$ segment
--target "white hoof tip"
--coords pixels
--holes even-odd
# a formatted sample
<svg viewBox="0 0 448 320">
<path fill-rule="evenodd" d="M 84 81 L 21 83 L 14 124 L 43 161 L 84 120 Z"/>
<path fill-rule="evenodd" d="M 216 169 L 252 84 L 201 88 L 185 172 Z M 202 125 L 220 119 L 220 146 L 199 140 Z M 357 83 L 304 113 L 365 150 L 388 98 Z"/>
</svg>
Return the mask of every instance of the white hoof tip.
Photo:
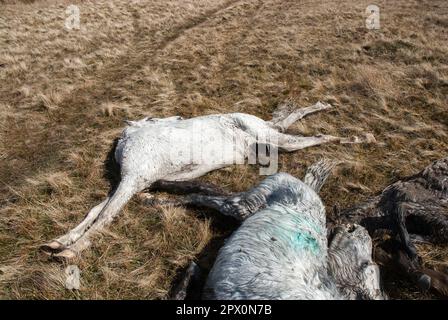
<svg viewBox="0 0 448 320">
<path fill-rule="evenodd" d="M 61 251 L 65 249 L 65 246 L 61 243 L 57 241 L 54 241 L 50 242 L 41 246 L 42 251 L 53 252 Z"/>
<path fill-rule="evenodd" d="M 377 142 L 374 135 L 370 133 L 368 133 L 365 135 L 365 139 L 366 143 L 375 143 Z"/>
<path fill-rule="evenodd" d="M 358 144 L 363 142 L 360 138 L 356 136 L 351 136 L 353 137 L 342 138 L 338 139 L 340 143 L 341 144 Z"/>
</svg>

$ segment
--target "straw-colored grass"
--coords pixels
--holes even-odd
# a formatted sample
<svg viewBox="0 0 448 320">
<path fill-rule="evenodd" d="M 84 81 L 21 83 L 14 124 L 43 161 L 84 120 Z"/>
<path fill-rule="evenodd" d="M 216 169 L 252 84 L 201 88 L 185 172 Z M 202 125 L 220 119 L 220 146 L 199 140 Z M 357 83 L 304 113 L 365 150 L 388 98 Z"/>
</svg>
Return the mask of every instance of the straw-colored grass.
<svg viewBox="0 0 448 320">
<path fill-rule="evenodd" d="M 38 250 L 39 245 L 63 233 L 80 222 L 87 211 L 104 198 L 110 188 L 103 163 L 123 126 L 122 120 L 150 115 L 159 117 L 177 115 L 188 117 L 213 113 L 242 111 L 268 119 L 278 104 L 289 99 L 304 107 L 320 100 L 332 103 L 336 110 L 313 115 L 293 127 L 291 131 L 308 135 L 318 133 L 348 135 L 373 132 L 379 144 L 358 146 L 331 145 L 280 155 L 280 170 L 301 177 L 306 166 L 324 156 L 344 161 L 323 189 L 322 197 L 331 212 L 334 205 L 344 207 L 371 196 L 396 179 L 417 172 L 432 161 L 445 156 L 448 148 L 448 4 L 443 0 L 417 0 L 375 1 L 381 10 L 381 30 L 368 30 L 365 26 L 365 9 L 371 1 L 223 0 L 194 0 L 82 1 L 47 0 L 43 1 L 0 1 L 0 298 L 165 298 L 177 271 L 198 255 L 221 231 L 214 227 L 214 217 L 179 208 L 149 208 L 134 198 L 109 229 L 95 239 L 93 246 L 76 262 L 82 273 L 82 287 L 78 292 L 64 289 L 64 265 L 50 260 Z M 211 173 L 202 179 L 236 191 L 246 189 L 262 179 L 255 166 L 235 166 Z M 447 248 L 421 247 L 428 265 L 446 264 Z M 72 2 L 81 10 L 80 30 L 65 30 L 66 8 Z M 391 297 L 427 298 L 405 285 Z"/>
</svg>

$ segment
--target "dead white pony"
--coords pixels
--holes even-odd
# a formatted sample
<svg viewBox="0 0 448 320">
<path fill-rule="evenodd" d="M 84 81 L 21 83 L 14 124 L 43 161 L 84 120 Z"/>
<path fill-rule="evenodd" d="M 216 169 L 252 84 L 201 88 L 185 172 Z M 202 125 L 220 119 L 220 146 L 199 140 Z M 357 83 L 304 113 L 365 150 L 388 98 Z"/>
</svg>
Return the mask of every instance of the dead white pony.
<svg viewBox="0 0 448 320">
<path fill-rule="evenodd" d="M 379 269 L 372 259 L 372 242 L 367 230 L 358 225 L 341 225 L 334 229 L 327 244 L 327 234 L 325 208 L 317 193 L 326 179 L 333 165 L 332 161 L 322 160 L 309 168 L 303 182 L 287 173 L 278 173 L 267 178 L 251 190 L 232 196 L 214 196 L 194 194 L 187 197 L 183 204 L 208 207 L 243 221 L 242 225 L 235 231 L 220 250 L 213 267 L 209 273 L 203 293 L 203 298 L 224 300 L 233 299 L 379 299 L 385 298 L 381 290 Z"/>
<path fill-rule="evenodd" d="M 281 108 L 272 121 L 265 121 L 255 116 L 242 113 L 221 114 L 209 115 L 186 119 L 180 117 L 156 118 L 145 118 L 139 121 L 128 121 L 129 126 L 124 130 L 115 150 L 115 157 L 121 171 L 121 180 L 115 191 L 101 203 L 92 209 L 80 224 L 63 236 L 43 246 L 44 250 L 51 252 L 57 257 L 71 258 L 90 245 L 89 237 L 109 224 L 133 195 L 145 189 L 158 180 L 183 181 L 199 177 L 213 170 L 227 166 L 247 158 L 257 143 L 270 144 L 282 151 L 293 151 L 329 142 L 344 143 L 358 143 L 366 141 L 356 137 L 350 138 L 343 138 L 327 135 L 320 135 L 308 137 L 284 134 L 283 131 L 296 121 L 311 113 L 331 108 L 330 105 L 319 102 L 309 107 L 290 111 L 286 108 Z M 200 152 L 191 152 L 194 147 L 200 147 Z"/>
</svg>

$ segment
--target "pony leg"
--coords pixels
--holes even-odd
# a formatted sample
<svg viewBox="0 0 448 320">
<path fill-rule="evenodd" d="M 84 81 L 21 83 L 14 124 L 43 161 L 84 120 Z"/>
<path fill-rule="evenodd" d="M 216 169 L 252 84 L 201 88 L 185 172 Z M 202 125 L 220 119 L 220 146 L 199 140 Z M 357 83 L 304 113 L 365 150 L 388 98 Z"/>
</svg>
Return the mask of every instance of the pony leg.
<svg viewBox="0 0 448 320">
<path fill-rule="evenodd" d="M 350 138 L 340 137 L 329 135 L 320 135 L 308 137 L 304 137 L 285 134 L 279 133 L 277 137 L 279 149 L 283 151 L 290 152 L 318 145 L 329 143 L 349 144 L 353 144 L 370 143 L 375 141 L 374 137 L 370 134 L 366 134 L 364 138 L 360 138 L 355 136 Z"/>
<path fill-rule="evenodd" d="M 64 250 L 82 236 L 89 227 L 95 220 L 101 212 L 109 200 L 108 196 L 103 202 L 91 209 L 83 221 L 77 226 L 64 235 L 46 244 L 41 247 L 44 251 L 51 252 L 56 252 Z"/>
<path fill-rule="evenodd" d="M 190 287 L 198 286 L 200 282 L 200 278 L 203 272 L 199 266 L 195 262 L 191 262 L 189 266 L 186 271 L 184 276 L 180 282 L 173 291 L 170 296 L 170 300 L 186 300 L 188 292 Z"/>
<path fill-rule="evenodd" d="M 270 122 L 273 126 L 277 128 L 281 132 L 285 132 L 292 124 L 310 114 L 325 110 L 332 108 L 333 107 L 329 104 L 318 102 L 311 106 L 303 108 L 298 108 L 291 112 L 288 107 L 288 104 L 280 106 L 278 111 L 275 112 L 273 118 Z M 295 107 L 295 104 L 292 105 Z"/>
<path fill-rule="evenodd" d="M 56 257 L 68 259 L 75 257 L 77 253 L 89 247 L 90 243 L 89 238 L 96 232 L 100 231 L 105 227 L 110 224 L 124 206 L 137 191 L 134 179 L 126 179 L 122 180 L 113 194 L 108 200 L 98 214 L 95 219 L 90 219 L 87 228 L 84 228 L 84 233 L 75 235 L 77 236 L 71 239 L 72 243 L 59 253 L 54 255 Z"/>
<path fill-rule="evenodd" d="M 210 183 L 205 183 L 197 180 L 187 181 L 176 181 L 158 180 L 150 186 L 149 191 L 158 191 L 167 192 L 173 194 L 185 194 L 198 193 L 208 195 L 221 195 L 229 195 L 229 193 L 218 186 Z"/>
<path fill-rule="evenodd" d="M 296 183 L 296 179 L 289 175 L 282 173 L 278 173 L 267 178 L 258 185 L 246 192 L 239 193 L 232 196 L 212 196 L 196 194 L 193 194 L 187 197 L 184 201 L 186 205 L 209 208 L 219 212 L 224 215 L 232 217 L 240 221 L 243 221 L 268 205 L 269 197 L 281 189 L 286 188 L 289 183 Z"/>
</svg>

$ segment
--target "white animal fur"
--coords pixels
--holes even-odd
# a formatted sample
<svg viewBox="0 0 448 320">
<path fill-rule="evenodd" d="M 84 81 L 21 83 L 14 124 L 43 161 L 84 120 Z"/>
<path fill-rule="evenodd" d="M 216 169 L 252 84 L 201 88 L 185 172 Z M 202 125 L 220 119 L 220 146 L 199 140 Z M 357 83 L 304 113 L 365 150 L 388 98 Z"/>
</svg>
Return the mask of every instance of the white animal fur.
<svg viewBox="0 0 448 320">
<path fill-rule="evenodd" d="M 269 177 L 252 190 L 230 198 L 212 196 L 192 195 L 188 201 L 193 204 L 205 205 L 240 219 L 245 219 L 241 226 L 236 230 L 221 249 L 207 280 L 203 295 L 205 299 L 329 299 L 380 299 L 384 298 L 380 288 L 379 270 L 372 260 L 372 243 L 367 231 L 359 225 L 337 227 L 328 249 L 325 209 L 317 192 L 328 175 L 330 166 L 324 162 L 320 162 L 308 170 L 305 183 L 285 173 L 279 173 Z"/>
<path fill-rule="evenodd" d="M 347 143 L 355 143 L 364 142 L 356 138 L 342 138 L 326 135 L 308 137 L 296 136 L 280 133 L 294 122 L 311 113 L 330 108 L 330 105 L 319 102 L 312 106 L 296 110 L 290 113 L 282 111 L 278 113 L 273 121 L 265 121 L 255 116 L 241 113 L 206 115 L 190 119 L 183 119 L 179 117 L 171 117 L 162 119 L 146 118 L 139 121 L 128 121 L 129 126 L 124 130 L 115 150 L 115 157 L 121 168 L 121 181 L 113 194 L 91 210 L 80 224 L 63 236 L 45 245 L 44 249 L 53 253 L 58 257 L 71 258 L 90 245 L 89 237 L 94 233 L 109 224 L 133 195 L 147 188 L 157 180 L 187 180 L 199 177 L 211 171 L 235 163 L 235 158 L 244 159 L 248 157 L 250 146 L 257 142 L 258 137 L 267 135 L 277 141 L 279 150 L 288 151 L 293 151 L 316 145 L 330 142 Z M 202 154 L 207 157 L 207 161 L 185 162 L 173 157 L 173 151 L 182 150 L 185 146 L 185 135 L 190 138 L 188 143 L 194 146 L 202 146 Z M 232 150 L 227 147 L 236 145 L 236 152 L 215 153 L 214 150 Z M 210 140 L 210 137 L 216 137 L 215 141 Z"/>
</svg>

